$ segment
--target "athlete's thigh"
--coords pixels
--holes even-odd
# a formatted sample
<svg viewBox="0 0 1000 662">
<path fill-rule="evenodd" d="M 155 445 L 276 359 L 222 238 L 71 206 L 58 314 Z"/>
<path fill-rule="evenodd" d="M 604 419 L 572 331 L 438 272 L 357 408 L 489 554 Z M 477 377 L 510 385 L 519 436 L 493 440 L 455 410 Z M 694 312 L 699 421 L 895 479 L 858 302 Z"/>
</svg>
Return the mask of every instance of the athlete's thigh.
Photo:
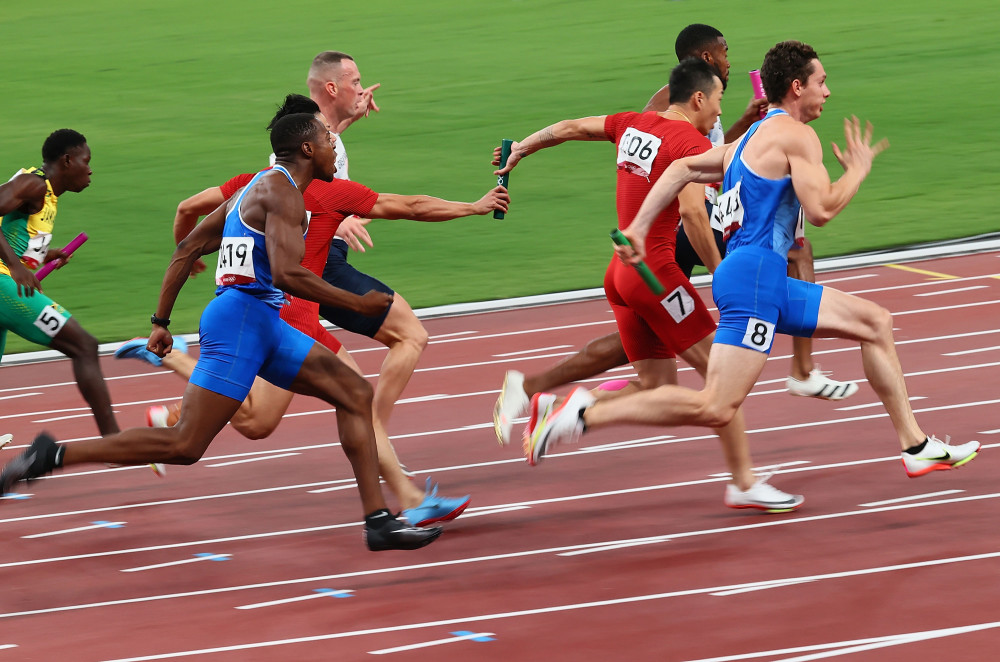
<svg viewBox="0 0 1000 662">
<path fill-rule="evenodd" d="M 779 312 L 779 319 L 776 325 L 776 332 L 797 337 L 812 337 L 816 329 L 821 301 L 824 295 L 824 286 L 787 276 L 786 281 L 787 296 Z"/>
<path fill-rule="evenodd" d="M 218 296 L 209 303 L 202 315 L 200 322 L 200 347 L 199 358 L 188 381 L 203 388 L 226 396 L 241 402 L 245 399 L 263 363 L 275 349 L 274 324 L 282 324 L 276 311 L 250 296 L 230 290 Z"/>
<path fill-rule="evenodd" d="M 322 279 L 332 285 L 361 296 L 371 290 L 394 294 L 393 290 L 380 281 L 356 269 L 346 261 L 346 246 L 343 242 L 333 241 Z M 319 313 L 324 319 L 348 331 L 369 337 L 374 337 L 395 305 L 393 302 L 386 311 L 374 316 L 366 316 L 351 310 L 328 306 L 320 306 Z"/>
<path fill-rule="evenodd" d="M 250 401 L 250 414 L 254 420 L 267 427 L 275 428 L 286 412 L 294 396 L 293 392 L 275 385 L 263 378 L 259 377 L 254 380 L 246 400 Z"/>
<path fill-rule="evenodd" d="M 760 375 L 768 357 L 766 353 L 744 347 L 715 343 L 710 352 L 706 377 L 705 390 L 711 400 L 720 404 L 735 408 L 741 405 L 753 387 Z"/>
<path fill-rule="evenodd" d="M 365 393 L 370 399 L 372 391 L 370 384 L 361 376 L 337 358 L 335 354 L 319 343 L 314 343 L 289 387 L 292 392 L 316 397 L 339 404 L 354 404 L 359 393 Z"/>
<path fill-rule="evenodd" d="M 632 283 L 621 292 L 629 307 L 638 312 L 664 345 L 668 347 L 673 355 L 678 355 L 715 331 L 715 322 L 697 291 L 674 262 L 653 266 L 654 272 L 666 292 L 657 295 L 641 284 L 634 284 L 639 275 L 631 273 L 626 276 L 626 282 Z M 636 270 L 621 266 L 631 272 Z"/>
<path fill-rule="evenodd" d="M 872 340 L 876 335 L 876 328 L 880 319 L 888 316 L 888 312 L 877 304 L 866 299 L 829 287 L 823 287 L 823 294 L 819 307 L 815 335 L 823 337 L 834 337 L 862 341 Z"/>
<path fill-rule="evenodd" d="M 769 250 L 752 247 L 740 247 L 728 255 L 720 264 L 713 277 L 713 296 L 719 309 L 720 317 L 714 343 L 742 347 L 765 353 L 770 352 L 781 309 L 787 297 L 787 280 L 785 259 Z"/>
<path fill-rule="evenodd" d="M 41 291 L 35 291 L 32 296 L 18 296 L 17 283 L 9 276 L 0 274 L 0 326 L 9 330 L 31 342 L 45 346 L 49 346 L 71 318 L 71 314 Z"/>
<path fill-rule="evenodd" d="M 392 303 L 381 325 L 373 338 L 384 344 L 389 344 L 403 339 L 424 335 L 426 331 L 409 304 L 397 291 Z"/>
<path fill-rule="evenodd" d="M 640 313 L 628 304 L 625 295 L 634 285 L 627 277 L 632 268 L 622 264 L 617 259 L 613 259 L 606 272 L 604 284 L 606 296 L 612 310 L 618 328 L 622 346 L 629 361 L 634 364 L 640 361 L 670 359 L 674 358 L 674 353 L 661 340 Z"/>
</svg>

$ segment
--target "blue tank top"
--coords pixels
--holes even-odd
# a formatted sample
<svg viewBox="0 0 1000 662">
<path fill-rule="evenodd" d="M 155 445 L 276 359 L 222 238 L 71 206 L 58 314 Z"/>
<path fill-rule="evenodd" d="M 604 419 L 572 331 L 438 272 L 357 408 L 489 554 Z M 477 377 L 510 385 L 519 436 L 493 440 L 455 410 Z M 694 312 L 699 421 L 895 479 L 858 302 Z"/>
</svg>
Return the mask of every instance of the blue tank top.
<svg viewBox="0 0 1000 662">
<path fill-rule="evenodd" d="M 724 174 L 723 195 L 738 187 L 737 194 L 742 216 L 742 225 L 733 230 L 728 243 L 727 254 L 742 246 L 756 246 L 772 250 L 785 259 L 794 241 L 795 230 L 800 212 L 800 204 L 795 195 L 790 174 L 778 179 L 769 179 L 756 174 L 742 159 L 743 149 L 762 123 L 775 116 L 788 113 L 780 109 L 770 110 L 764 118 L 754 123 L 741 140 L 729 165 Z"/>
<path fill-rule="evenodd" d="M 277 171 L 283 173 L 294 187 L 295 182 L 285 168 L 276 165 L 271 169 L 257 173 L 243 189 L 226 215 L 222 241 L 220 246 L 216 274 L 217 296 L 228 289 L 235 289 L 255 297 L 277 309 L 286 303 L 284 293 L 273 285 L 271 270 L 266 248 L 264 233 L 250 227 L 242 219 L 241 204 L 248 191 L 268 172 Z"/>
</svg>

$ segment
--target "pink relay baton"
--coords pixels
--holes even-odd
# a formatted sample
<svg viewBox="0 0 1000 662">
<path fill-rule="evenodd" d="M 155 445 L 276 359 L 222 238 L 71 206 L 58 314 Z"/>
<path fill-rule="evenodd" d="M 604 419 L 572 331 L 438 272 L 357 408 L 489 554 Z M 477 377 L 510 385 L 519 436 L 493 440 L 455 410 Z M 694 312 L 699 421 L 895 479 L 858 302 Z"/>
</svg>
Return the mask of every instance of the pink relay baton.
<svg viewBox="0 0 1000 662">
<path fill-rule="evenodd" d="M 62 250 L 67 256 L 71 254 L 84 243 L 88 240 L 88 234 L 81 232 L 65 247 Z M 43 279 L 56 268 L 59 260 L 52 260 L 41 267 L 35 274 L 38 281 Z"/>
<path fill-rule="evenodd" d="M 748 72 L 753 89 L 755 99 L 765 99 L 766 95 L 763 88 L 759 69 Z M 762 119 L 766 114 L 766 110 L 761 108 L 760 115 Z"/>
</svg>

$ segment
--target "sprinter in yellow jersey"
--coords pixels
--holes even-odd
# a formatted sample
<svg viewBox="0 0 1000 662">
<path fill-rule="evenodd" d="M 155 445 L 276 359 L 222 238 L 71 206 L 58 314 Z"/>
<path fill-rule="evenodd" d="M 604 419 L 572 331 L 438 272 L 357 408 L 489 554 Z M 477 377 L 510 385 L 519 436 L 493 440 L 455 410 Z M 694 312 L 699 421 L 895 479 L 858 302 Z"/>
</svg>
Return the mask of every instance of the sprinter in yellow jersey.
<svg viewBox="0 0 1000 662">
<path fill-rule="evenodd" d="M 101 435 L 118 432 L 119 428 L 112 411 L 109 394 L 99 365 L 96 339 L 83 329 L 68 311 L 44 294 L 32 270 L 51 260 L 65 261 L 66 257 L 61 250 L 50 247 L 58 197 L 66 191 L 79 192 L 89 186 L 92 172 L 90 166 L 91 152 L 84 136 L 72 129 L 61 129 L 49 135 L 42 147 L 43 167 L 22 169 L 8 182 L 0 187 L 0 323 L 0 357 L 4 349 L 8 330 L 30 341 L 62 352 L 72 360 L 78 387 L 94 414 Z"/>
</svg>

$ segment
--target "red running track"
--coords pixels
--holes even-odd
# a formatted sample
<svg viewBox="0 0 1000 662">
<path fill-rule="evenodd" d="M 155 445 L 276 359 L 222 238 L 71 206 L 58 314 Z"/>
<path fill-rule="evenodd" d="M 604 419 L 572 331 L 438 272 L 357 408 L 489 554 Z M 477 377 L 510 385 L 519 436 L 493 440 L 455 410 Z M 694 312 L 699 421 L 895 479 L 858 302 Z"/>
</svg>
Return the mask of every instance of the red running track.
<svg viewBox="0 0 1000 662">
<path fill-rule="evenodd" d="M 250 442 L 227 428 L 197 466 L 171 468 L 162 481 L 145 468 L 89 467 L 32 483 L 22 491 L 31 497 L 0 501 L 3 553 L 0 559 L 0 660 L 206 660 L 210 662 L 369 659 L 374 652 L 398 661 L 447 659 L 510 660 L 978 660 L 993 659 L 1000 635 L 998 498 L 997 407 L 1000 402 L 999 255 L 989 254 L 822 274 L 821 281 L 875 300 L 893 311 L 898 347 L 919 421 L 929 433 L 983 441 L 985 452 L 965 468 L 910 480 L 903 474 L 892 429 L 868 384 L 841 404 L 791 397 L 783 392 L 791 342 L 780 338 L 745 411 L 757 466 L 785 463 L 772 482 L 808 498 L 798 513 L 773 517 L 723 507 L 724 468 L 717 442 L 702 429 L 617 428 L 588 434 L 579 447 L 561 447 L 538 467 L 527 467 L 516 448 L 498 448 L 489 417 L 505 368 L 536 371 L 614 326 L 605 301 L 597 301 L 428 320 L 432 341 L 390 424 L 394 442 L 406 465 L 440 481 L 444 494 L 473 494 L 472 507 L 434 545 L 415 552 L 368 553 L 361 544 L 360 509 L 347 461 L 336 446 L 335 417 L 321 402 L 300 397 L 273 438 Z M 0 430 L 15 434 L 15 452 L 43 427 L 68 443 L 95 433 L 65 360 L 0 369 Z M 110 358 L 102 359 L 122 425 L 141 424 L 147 404 L 179 398 L 184 384 L 164 371 Z M 818 340 L 815 358 L 839 379 L 863 379 L 858 347 L 842 341 Z M 377 373 L 385 349 L 345 336 L 365 372 Z M 681 382 L 696 386 L 698 377 L 683 369 Z"/>
</svg>

